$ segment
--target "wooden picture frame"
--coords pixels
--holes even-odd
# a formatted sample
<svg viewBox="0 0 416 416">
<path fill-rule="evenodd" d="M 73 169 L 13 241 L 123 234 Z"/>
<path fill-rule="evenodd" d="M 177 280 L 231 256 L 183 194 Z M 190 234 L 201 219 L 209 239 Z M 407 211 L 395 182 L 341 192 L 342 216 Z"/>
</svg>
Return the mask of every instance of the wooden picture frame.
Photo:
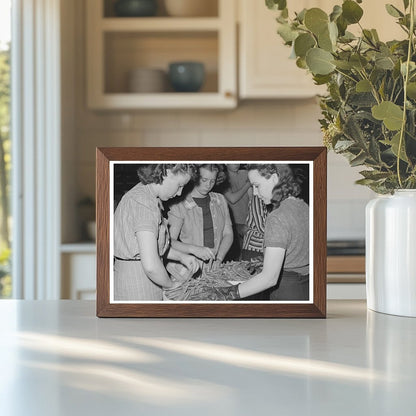
<svg viewBox="0 0 416 416">
<path fill-rule="evenodd" d="M 323 147 L 248 147 L 232 148 L 226 147 L 210 148 L 164 148 L 137 147 L 133 148 L 97 148 L 96 155 L 97 247 L 97 317 L 139 317 L 252 318 L 326 318 L 326 228 L 327 198 L 326 194 L 327 184 L 327 150 Z M 130 301 L 120 302 L 111 297 L 110 276 L 114 262 L 112 250 L 114 236 L 113 229 L 114 207 L 114 165 L 132 164 L 173 163 L 247 163 L 305 164 L 309 166 L 308 190 L 309 216 L 309 253 L 310 265 L 309 273 L 311 277 L 309 300 L 304 302 L 288 301 L 275 302 L 269 301 L 247 301 L 243 300 L 220 302 L 199 301 L 195 302 L 180 301 L 136 302 Z"/>
</svg>

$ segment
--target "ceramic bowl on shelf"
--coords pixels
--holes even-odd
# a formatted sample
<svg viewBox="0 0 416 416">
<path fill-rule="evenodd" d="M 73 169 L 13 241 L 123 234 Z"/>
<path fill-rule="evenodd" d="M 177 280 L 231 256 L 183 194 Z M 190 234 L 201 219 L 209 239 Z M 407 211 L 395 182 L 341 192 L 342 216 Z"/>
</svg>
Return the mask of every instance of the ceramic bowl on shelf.
<svg viewBox="0 0 416 416">
<path fill-rule="evenodd" d="M 146 17 L 155 16 L 157 12 L 157 0 L 117 0 L 114 5 L 114 9 L 116 16 L 123 17 Z"/>
<path fill-rule="evenodd" d="M 196 92 L 200 90 L 204 82 L 205 78 L 205 68 L 203 63 L 199 62 L 187 61 L 181 62 L 173 62 L 169 64 L 169 79 L 173 89 L 177 92 Z"/>
<path fill-rule="evenodd" d="M 217 12 L 218 5 L 217 0 L 164 0 L 166 11 L 169 16 L 176 17 L 203 17 L 218 16 L 218 10 Z"/>
<path fill-rule="evenodd" d="M 130 71 L 128 77 L 128 91 L 131 93 L 164 93 L 167 89 L 167 75 L 165 71 L 161 69 L 147 68 L 137 68 Z"/>
</svg>

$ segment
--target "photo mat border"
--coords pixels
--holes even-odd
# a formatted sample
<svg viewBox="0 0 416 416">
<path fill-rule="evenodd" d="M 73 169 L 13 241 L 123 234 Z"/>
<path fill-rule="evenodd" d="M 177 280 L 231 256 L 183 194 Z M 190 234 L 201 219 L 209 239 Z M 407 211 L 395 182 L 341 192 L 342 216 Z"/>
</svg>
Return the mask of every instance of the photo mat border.
<svg viewBox="0 0 416 416">
<path fill-rule="evenodd" d="M 152 148 L 148 147 L 114 148 L 96 148 L 97 162 L 96 188 L 97 212 L 97 317 L 238 317 L 261 318 L 284 317 L 324 318 L 326 314 L 326 160 L 327 149 L 323 147 L 252 147 L 232 148 L 228 147 L 206 148 Z M 309 235 L 312 240 L 313 262 L 311 273 L 313 277 L 313 294 L 310 300 L 301 302 L 282 301 L 278 302 L 268 301 L 253 302 L 249 301 L 225 302 L 218 301 L 210 302 L 153 302 L 149 301 L 114 303 L 110 302 L 110 287 L 111 249 L 110 238 L 112 238 L 111 225 L 112 221 L 111 200 L 114 191 L 111 181 L 111 168 L 114 163 L 169 163 L 177 161 L 223 163 L 234 161 L 245 163 L 255 162 L 264 163 L 304 163 L 311 162 L 310 179 L 313 189 L 312 197 L 310 201 L 313 235 Z"/>
</svg>

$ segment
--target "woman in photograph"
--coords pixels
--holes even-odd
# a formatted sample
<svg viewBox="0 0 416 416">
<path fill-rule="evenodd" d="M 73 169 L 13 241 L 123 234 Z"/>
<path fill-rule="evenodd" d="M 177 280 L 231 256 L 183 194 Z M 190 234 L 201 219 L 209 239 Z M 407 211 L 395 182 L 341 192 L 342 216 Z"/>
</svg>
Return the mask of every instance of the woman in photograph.
<svg viewBox="0 0 416 416">
<path fill-rule="evenodd" d="M 201 265 L 205 262 L 210 269 L 216 270 L 224 259 L 233 242 L 232 224 L 227 203 L 223 195 L 212 191 L 215 184 L 219 170 L 219 166 L 215 164 L 203 164 L 198 166 L 198 174 L 196 178 L 194 187 L 184 200 L 172 205 L 168 215 L 172 247 L 187 254 L 191 254 L 199 259 Z M 177 272 L 183 274 L 187 271 L 182 267 L 175 267 Z M 167 269 L 174 274 L 175 269 L 171 266 Z"/>
<path fill-rule="evenodd" d="M 264 232 L 267 213 L 266 205 L 264 203 L 259 197 L 258 195 L 252 195 L 250 199 L 247 218 L 246 222 L 247 230 L 244 236 L 241 255 L 241 260 L 249 260 L 263 257 Z"/>
<path fill-rule="evenodd" d="M 264 259 L 262 272 L 247 281 L 240 284 L 220 289 L 222 298 L 233 300 L 244 298 L 262 291 L 271 287 L 270 300 L 309 300 L 309 207 L 302 199 L 298 198 L 301 192 L 301 188 L 288 165 L 280 164 L 259 164 L 257 165 L 249 165 L 249 179 L 253 187 L 253 195 L 258 195 L 265 204 L 272 206 L 272 211 L 268 214 L 265 225 L 264 244 Z"/>
<path fill-rule="evenodd" d="M 183 187 L 190 181 L 193 170 L 193 165 L 183 164 L 154 164 L 141 166 L 138 170 L 139 183 L 125 194 L 118 205 L 114 215 L 114 300 L 134 301 L 143 300 L 158 301 L 162 300 L 162 289 L 171 288 L 174 283 L 170 278 L 162 262 L 162 256 L 180 262 L 193 273 L 197 271 L 199 266 L 195 257 L 178 251 L 170 247 L 170 240 L 166 221 L 162 216 L 162 201 L 166 201 L 181 194 Z"/>
</svg>

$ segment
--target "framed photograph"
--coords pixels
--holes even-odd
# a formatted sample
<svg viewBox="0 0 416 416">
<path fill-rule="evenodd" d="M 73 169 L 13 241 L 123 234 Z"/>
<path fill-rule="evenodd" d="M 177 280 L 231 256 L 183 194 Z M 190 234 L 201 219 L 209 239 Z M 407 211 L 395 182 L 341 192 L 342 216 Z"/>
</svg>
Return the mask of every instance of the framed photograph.
<svg viewBox="0 0 416 416">
<path fill-rule="evenodd" d="M 326 192 L 327 150 L 323 147 L 161 148 L 97 148 L 97 317 L 139 317 L 322 318 L 326 317 L 326 221 L 327 203 Z"/>
</svg>

